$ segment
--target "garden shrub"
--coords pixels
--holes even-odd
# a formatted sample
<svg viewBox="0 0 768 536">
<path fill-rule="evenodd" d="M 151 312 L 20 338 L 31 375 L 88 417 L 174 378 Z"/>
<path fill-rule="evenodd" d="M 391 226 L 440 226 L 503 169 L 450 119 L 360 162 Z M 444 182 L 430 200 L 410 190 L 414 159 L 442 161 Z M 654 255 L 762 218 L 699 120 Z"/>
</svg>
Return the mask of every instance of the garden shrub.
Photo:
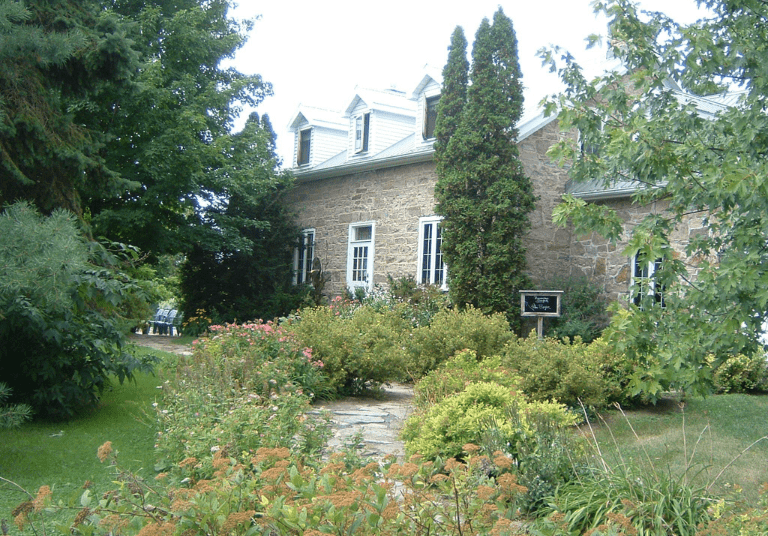
<svg viewBox="0 0 768 536">
<path fill-rule="evenodd" d="M 493 427 L 503 434 L 510 446 L 507 454 L 516 456 L 518 444 L 536 433 L 535 423 L 546 416 L 560 425 L 574 424 L 577 420 L 574 414 L 568 412 L 564 406 L 551 402 L 528 402 L 521 393 L 497 384 L 481 382 L 472 384 L 459 393 L 445 399 L 423 412 L 415 413 L 406 421 L 403 432 L 407 452 L 420 454 L 429 458 L 460 456 L 464 445 L 468 443 L 479 444 L 486 430 Z M 509 408 L 514 408 L 519 418 L 514 421 L 508 418 Z"/>
<path fill-rule="evenodd" d="M 300 319 L 292 323 L 290 327 L 304 346 L 312 348 L 314 357 L 324 363 L 323 371 L 328 378 L 331 391 L 337 395 L 357 395 L 369 389 L 376 389 L 383 383 L 403 378 L 403 337 L 409 333 L 410 325 L 395 311 L 387 310 L 378 312 L 366 304 L 351 309 L 340 304 L 338 307 L 320 307 L 301 310 Z"/>
<path fill-rule="evenodd" d="M 585 342 L 589 343 L 599 337 L 610 321 L 610 315 L 607 310 L 608 302 L 603 287 L 591 281 L 587 277 L 583 276 L 559 277 L 540 283 L 539 288 L 560 290 L 564 291 L 561 300 L 561 317 L 547 318 L 547 336 L 558 339 L 572 339 L 579 337 Z"/>
<path fill-rule="evenodd" d="M 181 469 L 188 477 L 181 482 L 170 482 L 167 474 L 161 474 L 151 483 L 120 469 L 112 445 L 106 442 L 99 450 L 99 458 L 117 470 L 116 488 L 104 494 L 97 494 L 88 488 L 70 501 L 78 507 L 68 507 L 54 496 L 48 486 L 43 486 L 36 495 L 32 493 L 24 508 L 14 519 L 20 530 L 32 528 L 39 532 L 37 524 L 60 511 L 67 517 L 56 525 L 68 533 L 84 535 L 106 533 L 127 536 L 143 535 L 224 534 L 232 536 L 280 536 L 334 534 L 375 536 L 472 534 L 515 535 L 522 522 L 513 501 L 525 490 L 507 470 L 513 461 L 501 454 L 491 458 L 467 454 L 468 464 L 448 459 L 439 473 L 435 464 L 414 459 L 403 463 L 372 463 L 351 471 L 335 456 L 318 470 L 304 464 L 283 448 L 260 448 L 255 451 L 225 455 L 220 451 L 186 461 Z M 216 468 L 210 479 L 195 480 L 194 464 Z M 493 479 L 487 475 L 489 470 L 502 476 Z"/>
<path fill-rule="evenodd" d="M 451 310 L 442 310 L 433 317 L 429 325 L 415 329 L 411 338 L 406 341 L 408 353 L 406 366 L 408 374 L 413 378 L 419 378 L 460 351 L 466 349 L 474 350 L 479 360 L 499 354 L 507 342 L 515 338 L 504 315 L 500 313 L 485 315 L 480 310 L 470 306 L 463 311 Z"/>
<path fill-rule="evenodd" d="M 714 371 L 714 386 L 717 393 L 732 393 L 763 392 L 768 391 L 768 362 L 765 355 L 760 352 L 751 356 L 740 354 L 729 358 Z"/>
<path fill-rule="evenodd" d="M 313 358 L 310 350 L 299 345 L 294 336 L 281 327 L 269 322 L 238 325 L 211 326 L 212 337 L 195 341 L 192 356 L 178 356 L 174 377 L 162 384 L 162 401 L 155 404 L 155 419 L 159 431 L 156 443 L 160 469 L 172 468 L 185 459 L 204 459 L 212 452 L 220 451 L 231 454 L 255 450 L 261 447 L 288 447 L 293 452 L 304 455 L 313 455 L 323 447 L 328 433 L 327 423 L 307 417 L 310 401 L 316 394 L 325 392 L 327 381 L 322 372 L 322 364 Z M 214 468 L 195 463 L 195 478 L 209 478 Z"/>
<path fill-rule="evenodd" d="M 130 263 L 136 252 L 127 247 L 121 247 L 127 256 L 120 259 L 100 244 L 86 240 L 73 214 L 58 209 L 45 218 L 27 203 L 16 203 L 0 214 L 0 264 L 3 268 L 0 286 L 0 376 L 12 391 L 11 404 L 24 403 L 33 407 L 36 415 L 51 418 L 70 418 L 82 409 L 96 406 L 111 377 L 123 382 L 139 371 L 151 371 L 151 357 L 141 361 L 130 354 L 123 332 L 125 321 L 120 318 L 120 306 L 130 297 L 142 294 L 138 285 L 120 269 L 122 260 Z"/>
<path fill-rule="evenodd" d="M 511 341 L 505 349 L 502 358 L 502 364 L 515 370 L 521 379 L 519 386 L 522 391 L 533 400 L 555 400 L 570 407 L 578 407 L 582 405 L 593 408 L 603 408 L 614 402 L 629 403 L 625 390 L 631 370 L 623 358 L 613 353 L 605 340 L 599 339 L 590 344 L 585 344 L 578 338 L 572 342 L 566 339 L 562 341 L 549 338 L 539 340 L 534 333 L 527 338 Z"/>
<path fill-rule="evenodd" d="M 462 391 L 471 383 L 484 382 L 493 382 L 515 391 L 520 380 L 512 370 L 501 366 L 500 356 L 489 357 L 482 361 L 478 360 L 476 351 L 465 349 L 441 364 L 418 381 L 414 387 L 414 405 L 419 409 L 424 410 L 450 396 Z"/>
</svg>

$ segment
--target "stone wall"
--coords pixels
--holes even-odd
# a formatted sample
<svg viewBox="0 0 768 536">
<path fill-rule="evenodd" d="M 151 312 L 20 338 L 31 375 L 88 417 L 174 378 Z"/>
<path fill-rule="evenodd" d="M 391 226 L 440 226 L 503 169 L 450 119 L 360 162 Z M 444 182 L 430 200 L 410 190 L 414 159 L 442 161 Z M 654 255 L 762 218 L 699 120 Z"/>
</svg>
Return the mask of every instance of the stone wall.
<svg viewBox="0 0 768 536">
<path fill-rule="evenodd" d="M 436 177 L 433 162 L 427 162 L 332 178 L 299 183 L 288 200 L 297 214 L 297 222 L 304 228 L 314 228 L 316 244 L 315 256 L 319 257 L 328 281 L 324 293 L 331 297 L 345 292 L 349 224 L 359 222 L 375 221 L 374 284 L 385 284 L 387 274 L 397 277 L 417 275 L 418 227 L 419 217 L 434 215 L 434 188 Z M 610 299 L 626 299 L 631 279 L 631 261 L 623 252 L 627 243 L 611 244 L 599 235 L 575 236 L 571 228 L 557 228 L 552 222 L 552 211 L 562 198 L 568 178 L 567 171 L 552 163 L 546 155 L 547 149 L 564 135 L 554 121 L 523 140 L 519 146 L 520 156 L 527 174 L 531 178 L 537 198 L 536 209 L 530 214 L 531 228 L 526 239 L 528 270 L 538 289 L 540 283 L 556 277 L 585 276 L 604 287 Z M 632 230 L 648 212 L 663 210 L 663 206 L 636 206 L 627 198 L 608 202 L 626 222 L 625 229 Z M 674 249 L 682 255 L 691 235 L 706 231 L 700 219 L 691 217 L 672 236 Z"/>
<path fill-rule="evenodd" d="M 415 277 L 417 268 L 418 234 L 419 217 L 434 215 L 434 189 L 435 181 L 434 164 L 430 162 L 402 166 L 326 179 L 298 183 L 288 202 L 297 214 L 297 221 L 301 228 L 315 228 L 315 256 L 319 258 L 328 281 L 324 293 L 329 296 L 339 295 L 345 292 L 349 227 L 350 223 L 375 221 L 374 260 L 374 284 L 385 284 L 387 274 L 397 277 L 409 275 Z"/>
</svg>

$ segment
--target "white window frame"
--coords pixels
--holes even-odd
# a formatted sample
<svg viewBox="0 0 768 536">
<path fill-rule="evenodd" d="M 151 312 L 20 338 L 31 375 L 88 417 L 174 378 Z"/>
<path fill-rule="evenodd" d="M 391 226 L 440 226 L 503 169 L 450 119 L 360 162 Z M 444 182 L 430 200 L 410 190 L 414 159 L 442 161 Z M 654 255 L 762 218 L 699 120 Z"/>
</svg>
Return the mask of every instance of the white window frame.
<svg viewBox="0 0 768 536">
<path fill-rule="evenodd" d="M 354 150 L 355 154 L 367 152 L 369 148 L 370 138 L 370 118 L 371 116 L 370 112 L 366 112 L 355 117 L 354 142 Z"/>
<path fill-rule="evenodd" d="M 443 261 L 442 250 L 442 232 L 439 237 L 434 231 L 440 228 L 440 223 L 444 218 L 441 216 L 429 216 L 419 218 L 419 230 L 417 268 L 416 280 L 418 284 L 439 284 L 441 289 L 447 290 L 447 267 Z M 440 271 L 442 271 L 442 281 L 436 280 L 439 274 L 436 263 L 436 252 L 440 249 L 439 257 Z M 426 241 L 426 228 L 431 225 L 431 235 Z M 428 277 L 424 277 L 424 271 L 428 271 Z M 425 260 L 429 265 L 425 267 Z M 425 259 L 426 254 L 429 259 Z"/>
<path fill-rule="evenodd" d="M 347 271 L 346 278 L 348 287 L 353 294 L 356 288 L 363 288 L 367 291 L 373 290 L 373 282 L 375 251 L 375 221 L 368 221 L 366 222 L 357 222 L 349 225 L 347 265 Z M 370 227 L 370 235 L 369 239 L 358 239 L 357 231 L 366 227 Z M 359 256 L 361 252 L 359 248 L 366 248 L 364 257 Z M 363 260 L 364 264 L 361 268 L 359 264 L 360 260 Z"/>
<path fill-rule="evenodd" d="M 315 242 L 316 233 L 314 228 L 309 229 L 303 229 L 301 232 L 301 241 L 299 246 L 294 248 L 293 269 L 293 284 L 295 285 L 312 283 L 309 279 L 314 258 Z"/>
<path fill-rule="evenodd" d="M 638 253 L 636 253 L 630 258 L 631 266 L 630 297 L 630 301 L 639 307 L 642 303 L 642 295 L 644 294 L 656 297 L 655 302 L 664 307 L 664 288 L 657 290 L 657 282 L 654 275 L 660 263 L 664 261 L 660 258 L 650 261 L 644 261 L 641 263 L 638 259 Z"/>
</svg>

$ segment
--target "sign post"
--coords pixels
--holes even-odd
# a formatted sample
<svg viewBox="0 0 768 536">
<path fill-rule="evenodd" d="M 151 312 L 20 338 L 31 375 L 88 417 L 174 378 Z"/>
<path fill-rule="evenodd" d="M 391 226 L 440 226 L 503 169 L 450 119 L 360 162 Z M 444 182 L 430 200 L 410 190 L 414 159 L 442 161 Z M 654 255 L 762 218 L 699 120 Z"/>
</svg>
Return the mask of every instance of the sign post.
<svg viewBox="0 0 768 536">
<path fill-rule="evenodd" d="M 537 330 L 539 339 L 543 338 L 543 323 L 544 317 L 557 317 L 561 316 L 561 298 L 564 291 L 554 290 L 520 290 L 521 302 L 521 315 L 524 317 L 537 317 Z"/>
</svg>

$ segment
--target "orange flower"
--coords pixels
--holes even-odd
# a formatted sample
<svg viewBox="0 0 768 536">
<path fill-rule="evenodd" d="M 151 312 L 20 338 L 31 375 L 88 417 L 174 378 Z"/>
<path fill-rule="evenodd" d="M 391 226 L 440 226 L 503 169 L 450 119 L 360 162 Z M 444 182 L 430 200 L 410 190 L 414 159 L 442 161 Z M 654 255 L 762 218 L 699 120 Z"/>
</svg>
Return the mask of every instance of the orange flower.
<svg viewBox="0 0 768 536">
<path fill-rule="evenodd" d="M 111 441 L 107 441 L 99 447 L 97 452 L 97 456 L 102 464 L 106 460 L 113 450 Z"/>
</svg>

